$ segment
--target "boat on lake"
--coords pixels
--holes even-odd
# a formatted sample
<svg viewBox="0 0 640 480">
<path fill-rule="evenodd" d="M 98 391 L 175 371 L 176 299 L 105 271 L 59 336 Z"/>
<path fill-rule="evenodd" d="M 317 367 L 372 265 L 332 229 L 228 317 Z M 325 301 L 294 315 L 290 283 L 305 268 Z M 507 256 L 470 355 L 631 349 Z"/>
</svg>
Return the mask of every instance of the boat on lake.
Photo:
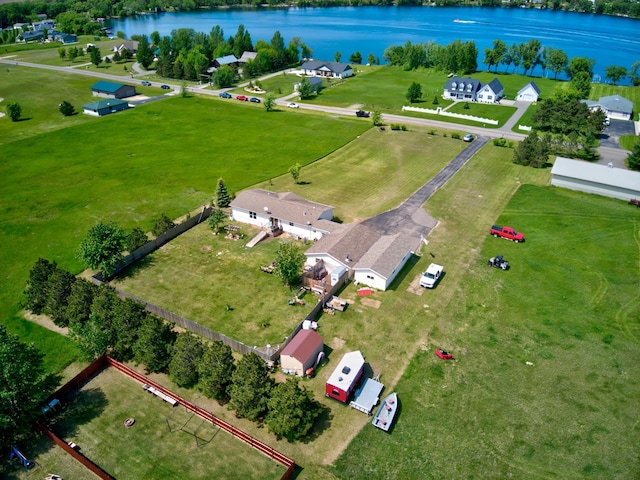
<svg viewBox="0 0 640 480">
<path fill-rule="evenodd" d="M 388 431 L 392 424 L 398 408 L 398 401 L 397 394 L 394 392 L 387 396 L 382 402 L 372 421 L 373 425 L 385 431 Z"/>
</svg>

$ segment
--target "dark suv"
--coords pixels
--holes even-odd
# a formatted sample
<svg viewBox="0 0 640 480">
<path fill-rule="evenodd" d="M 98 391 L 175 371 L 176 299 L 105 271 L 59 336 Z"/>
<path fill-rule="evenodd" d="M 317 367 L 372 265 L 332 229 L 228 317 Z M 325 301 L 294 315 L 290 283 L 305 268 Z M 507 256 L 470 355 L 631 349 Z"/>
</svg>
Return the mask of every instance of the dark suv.
<svg viewBox="0 0 640 480">
<path fill-rule="evenodd" d="M 359 111 L 356 111 L 356 116 L 359 117 L 370 117 L 370 112 L 365 111 L 361 110 L 357 110 Z"/>
</svg>

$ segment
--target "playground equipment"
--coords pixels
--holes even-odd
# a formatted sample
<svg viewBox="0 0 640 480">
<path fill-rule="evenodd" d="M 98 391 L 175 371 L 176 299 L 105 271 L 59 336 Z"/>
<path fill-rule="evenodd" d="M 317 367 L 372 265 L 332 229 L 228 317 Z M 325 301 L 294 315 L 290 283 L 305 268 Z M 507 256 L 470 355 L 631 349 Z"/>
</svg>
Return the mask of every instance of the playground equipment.
<svg viewBox="0 0 640 480">
<path fill-rule="evenodd" d="M 35 466 L 35 462 L 27 458 L 20 452 L 16 446 L 12 446 L 11 451 L 9 456 L 9 460 L 16 458 L 20 461 L 24 468 L 29 469 L 33 468 Z"/>
<path fill-rule="evenodd" d="M 210 443 L 220 429 L 185 407 L 183 408 L 177 408 L 172 410 L 170 414 L 165 418 L 170 432 L 182 431 L 193 436 L 198 447 Z M 213 431 L 209 439 L 206 434 L 207 430 Z"/>
</svg>

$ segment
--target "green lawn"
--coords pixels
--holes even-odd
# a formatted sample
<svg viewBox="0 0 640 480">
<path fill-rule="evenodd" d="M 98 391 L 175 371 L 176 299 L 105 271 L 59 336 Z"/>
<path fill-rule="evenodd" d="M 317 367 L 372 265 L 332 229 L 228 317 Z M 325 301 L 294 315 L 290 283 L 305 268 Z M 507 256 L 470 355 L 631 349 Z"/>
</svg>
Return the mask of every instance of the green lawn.
<svg viewBox="0 0 640 480">
<path fill-rule="evenodd" d="M 468 108 L 465 108 L 465 102 L 457 102 L 456 104 L 447 110 L 448 112 L 468 115 L 472 115 L 477 117 L 486 118 L 499 121 L 498 126 L 503 125 L 515 112 L 517 108 L 506 106 L 473 102 L 468 104 Z M 441 120 L 448 121 L 448 117 L 439 117 Z M 479 126 L 482 122 L 473 122 L 474 125 Z"/>
<path fill-rule="evenodd" d="M 154 219 L 165 213 L 175 218 L 209 201 L 218 178 L 222 176 L 231 192 L 285 173 L 293 163 L 308 164 L 349 142 L 369 128 L 369 124 L 350 119 L 282 112 L 267 113 L 262 109 L 240 108 L 234 103 L 191 97 L 168 99 L 104 118 L 70 117 L 75 126 L 34 136 L 27 121 L 13 124 L 6 118 L 0 119 L 4 126 L 23 128 L 19 136 L 27 139 L 3 144 L 3 161 L 0 165 L 0 219 L 0 264 L 3 274 L 0 284 L 0 319 L 13 332 L 18 333 L 23 341 L 34 342 L 46 354 L 47 366 L 58 371 L 75 358 L 76 350 L 68 340 L 21 318 L 19 301 L 30 269 L 39 256 L 56 261 L 61 267 L 74 272 L 82 270 L 74 254 L 82 238 L 95 222 L 114 220 L 126 228 L 137 226 L 150 231 Z M 34 107 L 34 118 L 46 117 L 45 107 L 24 96 Z M 66 79 L 59 82 L 78 92 L 83 88 Z M 37 95 L 45 95 L 56 82 L 48 82 Z M 49 127 L 44 119 L 38 129 Z"/>
<path fill-rule="evenodd" d="M 551 78 L 534 77 L 530 77 L 519 74 L 510 73 L 506 74 L 500 69 L 497 73 L 484 71 L 474 73 L 470 76 L 479 80 L 485 84 L 496 78 L 501 82 L 505 89 L 505 98 L 511 100 L 515 100 L 518 91 L 528 84 L 532 80 L 540 90 L 540 99 L 551 97 L 557 88 L 564 88 L 568 83 L 559 80 L 555 80 Z"/>
<path fill-rule="evenodd" d="M 633 119 L 638 120 L 638 115 L 640 112 L 640 87 L 626 86 L 617 86 L 604 84 L 592 83 L 591 91 L 589 97 L 590 100 L 598 100 L 601 96 L 620 95 L 633 103 Z"/>
<path fill-rule="evenodd" d="M 194 479 L 217 478 L 224 479 L 268 478 L 277 479 L 285 472 L 283 467 L 239 440 L 198 417 L 186 412 L 183 407 L 173 407 L 155 396 L 145 392 L 140 384 L 112 368 L 107 368 L 82 388 L 68 405 L 63 418 L 52 426 L 52 430 L 62 438 L 80 445 L 82 453 L 116 478 L 147 479 Z M 184 424 L 193 431 L 197 429 L 198 436 L 210 442 L 197 446 L 195 437 L 178 429 Z M 129 429 L 123 423 L 130 416 L 137 422 Z"/>
<path fill-rule="evenodd" d="M 522 185 L 496 221 L 525 231 L 527 242 L 519 245 L 487 236 L 486 189 L 481 186 L 482 170 L 494 170 L 493 179 L 498 177 L 495 163 L 482 167 L 476 161 L 465 174 L 457 176 L 426 205 L 444 223 L 431 235 L 429 248 L 445 266 L 446 275 L 425 304 L 423 343 L 395 389 L 399 393 L 401 412 L 390 436 L 366 425 L 331 470 L 338 478 L 636 478 L 639 473 L 635 449 L 638 439 L 636 407 L 640 390 L 634 370 L 637 362 L 640 306 L 637 240 L 640 232 L 625 202 L 548 187 Z M 512 263 L 510 272 L 487 268 L 486 259 L 499 253 Z M 434 355 L 434 347 L 446 348 L 457 356 L 454 362 L 443 362 Z M 481 229 L 486 230 L 480 240 L 475 234 Z M 514 170 L 518 182 L 525 180 Z"/>
</svg>

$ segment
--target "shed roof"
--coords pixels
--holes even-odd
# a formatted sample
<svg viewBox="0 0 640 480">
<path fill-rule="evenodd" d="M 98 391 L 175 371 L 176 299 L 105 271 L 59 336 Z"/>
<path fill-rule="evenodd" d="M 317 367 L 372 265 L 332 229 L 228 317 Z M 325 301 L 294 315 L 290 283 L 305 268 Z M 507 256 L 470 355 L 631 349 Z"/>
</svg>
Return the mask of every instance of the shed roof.
<svg viewBox="0 0 640 480">
<path fill-rule="evenodd" d="M 563 157 L 557 157 L 550 174 L 568 177 L 599 184 L 619 187 L 631 190 L 640 190 L 640 172 L 635 172 L 619 168 L 612 168 L 604 165 L 594 164 L 584 161 L 571 159 Z"/>
<path fill-rule="evenodd" d="M 315 223 L 323 213 L 333 209 L 333 207 L 318 203 L 306 200 L 293 193 L 289 192 L 278 193 L 260 189 L 251 189 L 240 192 L 237 196 L 231 203 L 231 207 L 251 211 L 263 213 L 266 207 L 270 216 L 298 224 L 299 225 L 307 225 L 309 224 L 315 228 L 322 228 Z"/>
<path fill-rule="evenodd" d="M 522 93 L 531 87 L 539 96 L 540 92 L 540 91 L 534 81 L 531 81 L 518 91 L 518 95 Z"/>
<path fill-rule="evenodd" d="M 121 88 L 125 86 L 124 84 L 117 83 L 101 80 L 94 84 L 91 88 L 92 90 L 105 92 L 110 93 L 114 93 Z"/>
<path fill-rule="evenodd" d="M 323 345 L 323 337 L 313 330 L 306 330 L 302 329 L 295 336 L 285 347 L 281 352 L 281 356 L 288 355 L 303 363 L 304 363 L 313 355 L 314 355 L 319 346 Z"/>
<path fill-rule="evenodd" d="M 241 56 L 238 60 L 238 62 L 243 63 L 247 63 L 248 60 L 254 60 L 257 56 L 257 52 L 249 51 L 244 51 Z"/>
<path fill-rule="evenodd" d="M 334 386 L 336 386 L 346 392 L 351 386 L 364 366 L 364 357 L 360 351 L 353 351 L 345 354 L 329 378 L 327 384 Z"/>
</svg>

